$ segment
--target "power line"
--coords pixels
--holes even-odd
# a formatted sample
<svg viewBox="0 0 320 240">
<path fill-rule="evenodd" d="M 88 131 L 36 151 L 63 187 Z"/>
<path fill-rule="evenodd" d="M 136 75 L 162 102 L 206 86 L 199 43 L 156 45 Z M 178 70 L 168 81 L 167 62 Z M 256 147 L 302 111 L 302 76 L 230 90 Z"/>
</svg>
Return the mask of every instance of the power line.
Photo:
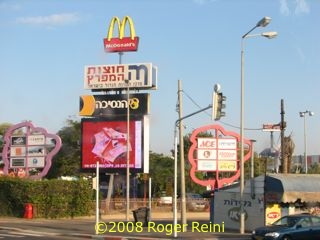
<svg viewBox="0 0 320 240">
<path fill-rule="evenodd" d="M 200 109 L 202 109 L 202 107 L 198 104 L 197 104 L 195 100 L 183 90 L 182 91 L 187 97 L 190 101 Z M 218 121 L 221 122 L 221 123 L 230 127 L 237 128 L 235 129 L 240 129 L 240 127 L 224 122 L 220 120 Z M 260 131 L 264 129 L 262 128 L 243 128 L 246 130 L 255 131 Z M 204 111 L 204 113 L 211 117 L 211 113 L 209 113 L 206 111 Z"/>
</svg>

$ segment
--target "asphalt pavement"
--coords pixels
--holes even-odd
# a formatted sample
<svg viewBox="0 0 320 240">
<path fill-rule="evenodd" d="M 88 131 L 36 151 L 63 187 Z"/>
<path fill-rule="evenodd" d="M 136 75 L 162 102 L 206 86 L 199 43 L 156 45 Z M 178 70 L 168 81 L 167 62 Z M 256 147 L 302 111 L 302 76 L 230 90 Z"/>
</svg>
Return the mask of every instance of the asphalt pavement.
<svg viewBox="0 0 320 240">
<path fill-rule="evenodd" d="M 5 218 L 0 218 L 0 229 L 3 230 L 46 234 L 49 236 L 61 237 L 61 239 L 69 238 L 80 239 L 96 239 L 119 240 L 124 240 L 139 239 L 143 240 L 164 239 L 196 239 L 200 240 L 215 239 L 239 239 L 246 240 L 250 239 L 250 233 L 242 234 L 238 231 L 227 229 L 222 223 L 218 224 L 212 224 L 209 220 L 209 213 L 205 212 L 193 213 L 187 213 L 187 225 L 183 226 L 180 222 L 179 217 L 176 223 L 173 222 L 172 212 L 161 212 L 157 213 L 152 213 L 147 222 L 140 218 L 143 222 L 136 222 L 133 215 L 130 215 L 129 221 L 126 221 L 126 215 L 122 214 L 102 215 L 99 219 L 99 223 L 96 224 L 95 216 L 72 218 L 74 219 L 43 219 Z"/>
</svg>

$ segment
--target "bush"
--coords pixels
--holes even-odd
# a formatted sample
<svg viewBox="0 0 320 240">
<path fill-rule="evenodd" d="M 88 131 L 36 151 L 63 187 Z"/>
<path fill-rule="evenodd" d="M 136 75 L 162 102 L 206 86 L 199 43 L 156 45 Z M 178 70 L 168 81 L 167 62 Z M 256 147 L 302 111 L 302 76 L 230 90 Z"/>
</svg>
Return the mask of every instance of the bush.
<svg viewBox="0 0 320 240">
<path fill-rule="evenodd" d="M 84 180 L 75 181 L 53 180 L 48 180 L 36 181 L 18 178 L 0 177 L 0 216 L 5 216 L 22 217 L 24 212 L 24 207 L 26 203 L 32 203 L 34 210 L 34 217 L 57 218 L 66 217 L 83 216 L 90 215 L 93 209 L 92 202 L 94 194 L 89 182 Z"/>
</svg>

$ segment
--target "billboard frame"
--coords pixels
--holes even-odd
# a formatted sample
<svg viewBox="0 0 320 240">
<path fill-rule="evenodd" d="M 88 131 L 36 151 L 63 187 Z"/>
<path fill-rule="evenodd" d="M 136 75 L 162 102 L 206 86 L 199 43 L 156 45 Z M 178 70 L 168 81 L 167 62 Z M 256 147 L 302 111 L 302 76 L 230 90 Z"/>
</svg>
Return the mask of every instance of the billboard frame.
<svg viewBox="0 0 320 240">
<path fill-rule="evenodd" d="M 130 167 L 130 173 L 149 173 L 149 117 L 145 115 L 146 116 L 130 116 L 130 125 L 135 124 L 131 122 L 136 122 L 141 121 L 141 129 L 140 136 L 132 135 L 132 131 L 136 131 L 137 130 L 130 127 L 130 139 L 136 139 L 136 136 L 141 140 L 139 149 L 141 153 L 140 154 L 140 163 L 135 162 L 137 159 L 134 158 L 134 164 L 141 164 L 141 168 Z M 97 123 L 101 125 L 107 125 L 109 121 L 114 126 L 117 122 L 121 122 L 123 126 L 127 124 L 126 116 L 113 116 L 115 117 L 93 118 L 81 118 L 81 139 L 80 143 L 81 149 L 81 171 L 86 172 L 94 172 L 96 168 L 96 160 L 89 160 L 85 159 L 86 154 L 93 157 L 94 153 L 87 153 L 88 149 L 86 149 L 88 144 L 84 139 L 87 134 L 83 131 L 91 131 L 87 129 L 84 129 L 84 125 L 92 123 L 92 124 Z M 110 168 L 104 167 L 101 163 L 102 159 L 97 156 L 96 155 L 96 159 L 99 159 L 100 167 L 100 172 L 105 173 L 126 173 L 126 164 L 122 167 L 114 167 Z M 135 152 L 137 145 L 136 140 L 134 141 L 133 151 L 130 155 L 130 159 Z M 85 163 L 93 166 L 91 167 L 84 167 Z M 119 156 L 114 159 L 115 162 Z M 105 164 L 114 164 L 109 162 Z"/>
</svg>

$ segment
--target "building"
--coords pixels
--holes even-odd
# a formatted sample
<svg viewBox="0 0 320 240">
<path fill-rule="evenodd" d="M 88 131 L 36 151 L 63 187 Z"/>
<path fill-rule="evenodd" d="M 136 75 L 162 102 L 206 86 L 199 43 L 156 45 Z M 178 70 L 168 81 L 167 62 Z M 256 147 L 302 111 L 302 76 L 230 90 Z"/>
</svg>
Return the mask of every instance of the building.
<svg viewBox="0 0 320 240">
<path fill-rule="evenodd" d="M 320 175 L 316 174 L 268 174 L 257 177 L 246 182 L 242 201 L 245 214 L 245 230 L 250 231 L 257 227 L 270 224 L 285 215 L 304 212 L 317 212 L 320 208 Z M 214 198 L 214 223 L 219 223 L 224 222 L 225 227 L 229 229 L 240 229 L 240 213 L 241 205 L 239 184 L 215 191 Z"/>
</svg>

